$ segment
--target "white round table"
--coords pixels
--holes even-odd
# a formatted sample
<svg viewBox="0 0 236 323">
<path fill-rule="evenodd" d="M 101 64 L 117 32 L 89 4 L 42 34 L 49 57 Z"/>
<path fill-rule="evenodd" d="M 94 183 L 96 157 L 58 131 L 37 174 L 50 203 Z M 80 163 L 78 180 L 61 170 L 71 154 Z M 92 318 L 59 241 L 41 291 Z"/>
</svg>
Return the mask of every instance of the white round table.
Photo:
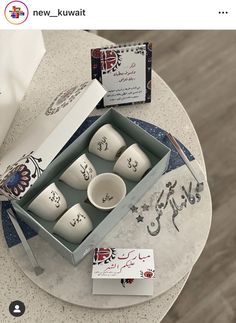
<svg viewBox="0 0 236 323">
<path fill-rule="evenodd" d="M 51 321 L 60 322 L 81 322 L 86 321 L 91 322 L 159 322 L 166 314 L 180 293 L 187 280 L 189 272 L 185 277 L 169 290 L 156 298 L 143 304 L 122 309 L 110 310 L 96 310 L 73 305 L 62 301 L 51 296 L 39 288 L 23 274 L 9 254 L 1 227 L 1 236 L 0 240 L 1 258 L 0 279 L 2 294 L 0 302 L 2 318 L 4 322 L 10 322 L 14 319 L 9 313 L 8 308 L 11 301 L 20 300 L 24 302 L 26 307 L 26 313 L 17 321 L 32 322 L 47 322 Z M 6 139 L 0 151 L 2 155 L 11 144 L 33 120 L 52 100 L 59 91 L 70 86 L 90 79 L 90 49 L 111 44 L 110 42 L 93 34 L 81 31 L 46 31 L 44 36 L 47 52 L 38 69 L 18 112 Z M 196 132 L 184 108 L 170 89 L 154 71 L 152 78 L 152 103 L 145 105 L 138 105 L 134 108 L 130 106 L 120 108 L 123 114 L 153 123 L 170 132 L 180 140 L 193 154 L 205 173 L 205 166 L 201 148 Z M 92 114 L 102 114 L 106 109 L 96 111 Z M 209 226 L 209 218 L 205 221 Z"/>
</svg>

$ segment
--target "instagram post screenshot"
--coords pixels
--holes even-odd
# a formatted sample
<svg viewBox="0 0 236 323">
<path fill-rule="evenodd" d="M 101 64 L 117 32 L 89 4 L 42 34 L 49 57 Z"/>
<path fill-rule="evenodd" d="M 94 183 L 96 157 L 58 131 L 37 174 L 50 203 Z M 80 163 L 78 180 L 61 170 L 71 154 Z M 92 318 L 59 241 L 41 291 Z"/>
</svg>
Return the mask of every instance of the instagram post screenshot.
<svg viewBox="0 0 236 323">
<path fill-rule="evenodd" d="M 236 93 L 236 5 L 234 1 L 201 1 L 174 0 L 141 2 L 125 1 L 70 1 L 2 0 L 0 4 L 0 253 L 0 323 L 59 323 L 236 323 Z"/>
</svg>

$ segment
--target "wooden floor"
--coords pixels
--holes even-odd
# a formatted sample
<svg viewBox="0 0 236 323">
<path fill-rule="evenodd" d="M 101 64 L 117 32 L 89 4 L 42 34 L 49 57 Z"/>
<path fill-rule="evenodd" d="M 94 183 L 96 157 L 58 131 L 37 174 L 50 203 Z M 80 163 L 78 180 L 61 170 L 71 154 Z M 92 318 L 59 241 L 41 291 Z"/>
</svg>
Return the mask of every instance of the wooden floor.
<svg viewBox="0 0 236 323">
<path fill-rule="evenodd" d="M 203 149 L 213 201 L 213 221 L 209 239 L 201 257 L 195 266 L 189 279 L 182 293 L 163 321 L 165 323 L 236 323 L 236 317 L 236 31 L 100 31 L 99 35 L 116 42 L 123 42 L 137 40 L 149 40 L 153 42 L 153 51 L 154 55 L 153 68 L 163 78 L 176 94 L 189 114 L 196 129 Z"/>
</svg>

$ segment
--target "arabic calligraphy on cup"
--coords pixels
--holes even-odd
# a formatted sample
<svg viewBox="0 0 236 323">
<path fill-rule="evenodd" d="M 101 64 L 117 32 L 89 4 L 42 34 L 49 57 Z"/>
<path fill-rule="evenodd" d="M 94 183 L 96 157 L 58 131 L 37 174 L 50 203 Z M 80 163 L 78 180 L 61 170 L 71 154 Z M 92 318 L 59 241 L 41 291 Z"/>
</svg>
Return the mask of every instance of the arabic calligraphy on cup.
<svg viewBox="0 0 236 323">
<path fill-rule="evenodd" d="M 60 179 L 62 181 L 73 188 L 79 190 L 86 190 L 91 180 L 96 176 L 96 172 L 95 168 L 91 162 L 89 160 L 86 155 L 87 154 L 83 154 L 70 165 L 64 172 L 61 176 Z"/>
</svg>

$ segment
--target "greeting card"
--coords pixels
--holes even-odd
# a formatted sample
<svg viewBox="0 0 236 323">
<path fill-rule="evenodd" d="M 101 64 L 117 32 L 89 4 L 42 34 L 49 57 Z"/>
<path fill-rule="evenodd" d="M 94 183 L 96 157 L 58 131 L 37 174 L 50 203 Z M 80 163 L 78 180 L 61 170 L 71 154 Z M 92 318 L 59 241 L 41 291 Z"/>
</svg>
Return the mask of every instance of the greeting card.
<svg viewBox="0 0 236 323">
<path fill-rule="evenodd" d="M 130 104 L 137 103 L 151 102 L 151 82 L 152 60 L 152 44 L 148 42 L 143 43 L 123 45 L 92 49 L 91 52 L 92 78 L 98 79 L 103 85 L 107 91 L 106 95 L 97 108 L 104 107 Z"/>
<path fill-rule="evenodd" d="M 152 249 L 128 249 L 106 248 L 96 248 L 94 252 L 93 261 L 92 280 L 93 278 L 93 294 L 131 295 L 153 295 L 153 279 L 155 275 L 154 257 Z"/>
</svg>

